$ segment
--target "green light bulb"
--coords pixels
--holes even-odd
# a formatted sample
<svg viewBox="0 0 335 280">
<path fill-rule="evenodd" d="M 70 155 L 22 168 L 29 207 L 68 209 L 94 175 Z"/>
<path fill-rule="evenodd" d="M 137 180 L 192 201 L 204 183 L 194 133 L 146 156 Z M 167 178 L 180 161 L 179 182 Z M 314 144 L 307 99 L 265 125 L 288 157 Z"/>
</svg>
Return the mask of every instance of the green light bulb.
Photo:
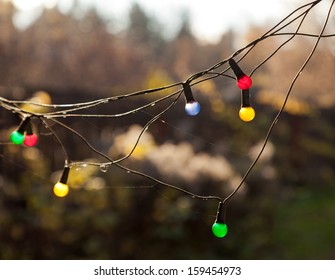
<svg viewBox="0 0 335 280">
<path fill-rule="evenodd" d="M 24 141 L 24 135 L 18 131 L 17 130 L 13 132 L 12 131 L 10 138 L 11 142 L 17 145 L 21 145 Z"/>
<path fill-rule="evenodd" d="M 225 237 L 228 231 L 227 225 L 223 223 L 221 223 L 215 222 L 212 227 L 212 231 L 213 233 L 216 237 L 221 238 Z"/>
</svg>

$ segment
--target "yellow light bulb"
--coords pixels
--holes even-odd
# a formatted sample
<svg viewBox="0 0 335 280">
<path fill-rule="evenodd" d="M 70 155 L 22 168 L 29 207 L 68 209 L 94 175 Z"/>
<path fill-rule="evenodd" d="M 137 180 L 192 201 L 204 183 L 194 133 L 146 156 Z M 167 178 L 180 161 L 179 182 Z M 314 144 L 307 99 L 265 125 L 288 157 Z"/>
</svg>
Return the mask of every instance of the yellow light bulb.
<svg viewBox="0 0 335 280">
<path fill-rule="evenodd" d="M 69 188 L 67 184 L 64 184 L 60 182 L 57 182 L 54 186 L 53 191 L 56 196 L 61 197 L 65 197 L 68 193 L 69 192 Z"/>
<path fill-rule="evenodd" d="M 241 107 L 240 111 L 239 112 L 239 116 L 241 120 L 245 122 L 249 122 L 253 120 L 255 117 L 255 111 L 252 107 L 248 106 L 250 107 Z"/>
</svg>

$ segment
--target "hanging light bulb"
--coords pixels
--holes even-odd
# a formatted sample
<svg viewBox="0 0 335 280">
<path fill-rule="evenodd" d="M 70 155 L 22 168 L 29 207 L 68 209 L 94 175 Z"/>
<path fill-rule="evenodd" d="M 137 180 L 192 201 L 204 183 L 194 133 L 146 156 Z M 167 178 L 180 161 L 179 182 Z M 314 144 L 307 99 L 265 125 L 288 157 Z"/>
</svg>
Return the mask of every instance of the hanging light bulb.
<svg viewBox="0 0 335 280">
<path fill-rule="evenodd" d="M 252 83 L 252 81 L 250 77 L 246 75 L 244 76 L 239 79 L 238 78 L 237 84 L 239 88 L 243 90 L 248 89 L 251 87 Z"/>
<path fill-rule="evenodd" d="M 193 101 L 191 102 L 187 102 L 185 106 L 185 110 L 188 115 L 193 116 L 197 115 L 200 111 L 200 105 L 197 101 Z"/>
<path fill-rule="evenodd" d="M 239 112 L 239 116 L 241 120 L 245 122 L 249 122 L 253 120 L 255 117 L 255 110 L 250 106 L 248 107 L 241 107 Z"/>
<path fill-rule="evenodd" d="M 23 142 L 25 146 L 30 147 L 31 147 L 35 146 L 38 142 L 38 136 L 32 133 L 33 134 L 26 134 L 24 138 L 24 142 Z"/>
<path fill-rule="evenodd" d="M 193 94 L 190 86 L 188 82 L 184 83 L 183 84 L 183 89 L 185 97 L 186 103 L 185 107 L 185 111 L 188 115 L 193 116 L 199 114 L 200 110 L 200 105 L 195 99 L 193 96 Z"/>
<path fill-rule="evenodd" d="M 255 110 L 251 107 L 250 102 L 250 94 L 249 89 L 245 90 L 242 90 L 241 95 L 241 107 L 239 112 L 239 116 L 242 121 L 247 122 L 248 122 L 252 121 L 255 117 Z"/>
<path fill-rule="evenodd" d="M 250 88 L 252 85 L 252 81 L 250 77 L 244 73 L 240 67 L 238 65 L 233 58 L 232 58 L 228 60 L 228 62 L 235 75 L 237 79 L 237 85 L 241 90 L 245 90 Z"/>
<path fill-rule="evenodd" d="M 216 219 L 213 225 L 212 226 L 212 231 L 215 237 L 221 238 L 225 237 L 228 232 L 228 228 L 224 221 L 225 220 L 224 213 L 224 203 L 222 202 L 220 202 L 218 208 Z"/>
<path fill-rule="evenodd" d="M 67 184 L 68 177 L 70 169 L 68 166 L 65 166 L 62 174 L 60 179 L 54 186 L 53 190 L 54 194 L 58 197 L 65 197 L 68 193 L 69 192 L 69 188 Z"/>
<path fill-rule="evenodd" d="M 24 134 L 30 121 L 30 117 L 26 117 L 21 123 L 18 128 L 18 129 L 12 132 L 10 136 L 10 138 L 11 142 L 17 145 L 21 145 L 24 141 Z"/>
<path fill-rule="evenodd" d="M 10 138 L 11 142 L 17 145 L 21 145 L 23 143 L 24 139 L 24 134 L 16 130 L 12 132 Z"/>
<path fill-rule="evenodd" d="M 38 141 L 38 137 L 37 135 L 33 133 L 33 131 L 32 126 L 31 121 L 28 125 L 26 133 L 24 137 L 24 141 L 23 143 L 25 146 L 32 147 L 36 145 Z"/>
</svg>

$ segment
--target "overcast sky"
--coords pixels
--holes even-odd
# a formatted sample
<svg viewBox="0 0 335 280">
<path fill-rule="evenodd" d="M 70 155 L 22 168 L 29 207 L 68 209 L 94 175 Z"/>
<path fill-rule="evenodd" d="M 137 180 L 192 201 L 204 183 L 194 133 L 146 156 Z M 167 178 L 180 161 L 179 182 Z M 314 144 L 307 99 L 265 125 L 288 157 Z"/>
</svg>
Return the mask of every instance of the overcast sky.
<svg viewBox="0 0 335 280">
<path fill-rule="evenodd" d="M 252 23 L 260 24 L 272 20 L 276 21 L 284 17 L 288 10 L 288 4 L 287 0 L 192 0 L 166 0 L 162 1 L 156 0 L 77 0 L 85 6 L 95 5 L 101 14 L 102 13 L 106 16 L 110 16 L 119 20 L 119 26 L 120 28 L 127 23 L 122 19 L 126 18 L 127 12 L 134 2 L 138 2 L 145 10 L 149 15 L 153 15 L 170 31 L 179 26 L 182 12 L 186 11 L 190 14 L 192 22 L 192 29 L 199 38 L 206 40 L 214 40 L 218 39 L 220 34 L 231 28 L 237 30 L 246 28 Z M 23 11 L 16 19 L 17 24 L 23 26 L 28 22 L 28 18 L 38 14 L 39 7 L 44 6 L 51 8 L 57 5 L 64 11 L 70 7 L 73 0 L 13 0 L 14 4 Z M 307 3 L 311 1 L 302 1 Z"/>
</svg>

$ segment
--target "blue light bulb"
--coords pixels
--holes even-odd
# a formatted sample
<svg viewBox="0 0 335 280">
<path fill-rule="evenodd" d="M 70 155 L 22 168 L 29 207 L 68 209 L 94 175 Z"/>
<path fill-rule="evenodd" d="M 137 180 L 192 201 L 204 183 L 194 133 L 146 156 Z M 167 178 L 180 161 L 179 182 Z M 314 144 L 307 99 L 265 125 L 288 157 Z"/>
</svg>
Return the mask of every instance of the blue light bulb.
<svg viewBox="0 0 335 280">
<path fill-rule="evenodd" d="M 200 110 L 200 104 L 196 101 L 195 100 L 193 101 L 187 102 L 185 106 L 185 110 L 188 115 L 193 116 L 197 116 L 195 115 L 199 114 Z"/>
</svg>

